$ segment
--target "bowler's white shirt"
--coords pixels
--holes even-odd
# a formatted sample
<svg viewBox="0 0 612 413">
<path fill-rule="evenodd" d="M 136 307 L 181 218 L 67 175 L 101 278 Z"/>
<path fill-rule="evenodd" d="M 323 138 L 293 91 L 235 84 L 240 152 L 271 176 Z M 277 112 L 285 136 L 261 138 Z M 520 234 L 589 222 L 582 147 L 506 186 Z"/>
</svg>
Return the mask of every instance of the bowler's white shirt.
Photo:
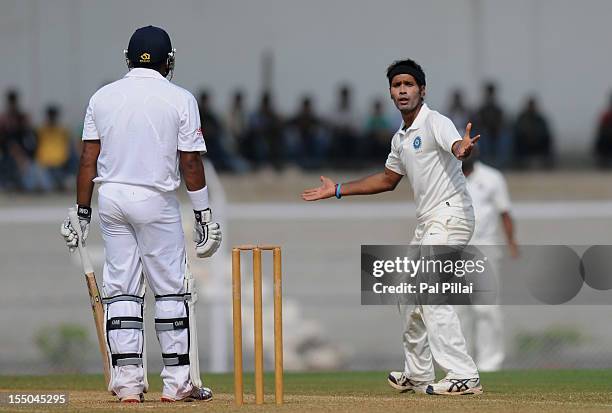
<svg viewBox="0 0 612 413">
<path fill-rule="evenodd" d="M 467 178 L 467 187 L 472 199 L 475 217 L 475 229 L 470 243 L 476 245 L 495 245 L 501 242 L 499 229 L 500 229 L 501 214 L 510 211 L 510 200 L 505 179 L 499 171 L 480 162 L 475 162 L 473 170 Z"/>
<path fill-rule="evenodd" d="M 140 68 L 134 68 L 127 73 L 125 77 L 101 88 L 91 97 L 87 110 L 84 123 L 83 140 L 101 140 L 101 149 L 97 164 L 97 176 L 93 182 L 114 182 L 152 187 L 165 192 L 175 190 L 180 184 L 178 151 L 193 152 L 205 152 L 206 148 L 202 133 L 197 102 L 191 93 L 171 83 L 155 70 Z"/>
<path fill-rule="evenodd" d="M 417 221 L 423 221 L 438 215 L 450 215 L 473 220 L 473 213 L 470 196 L 467 191 L 465 178 L 461 169 L 461 163 L 452 152 L 452 144 L 462 139 L 451 120 L 436 111 L 430 110 L 427 105 L 423 104 L 416 118 L 410 127 L 404 130 L 404 121 L 394 136 L 391 143 L 391 150 L 386 162 L 385 167 L 401 175 L 407 175 L 412 186 L 415 198 L 417 217 Z"/>
</svg>

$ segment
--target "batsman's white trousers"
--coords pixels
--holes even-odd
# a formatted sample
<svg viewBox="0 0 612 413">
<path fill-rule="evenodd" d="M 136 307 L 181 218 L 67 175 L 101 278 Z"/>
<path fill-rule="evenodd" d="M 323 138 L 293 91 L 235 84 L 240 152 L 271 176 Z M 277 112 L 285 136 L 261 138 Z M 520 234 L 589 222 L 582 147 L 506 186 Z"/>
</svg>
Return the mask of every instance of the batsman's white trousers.
<svg viewBox="0 0 612 413">
<path fill-rule="evenodd" d="M 417 305 L 415 306 L 404 306 L 405 321 L 403 339 L 405 358 L 405 374 L 410 378 L 421 381 L 433 381 L 435 377 L 433 359 L 445 372 L 447 378 L 469 378 L 478 377 L 477 367 L 468 353 L 465 339 L 462 332 L 459 319 L 452 305 Z M 472 235 L 474 226 L 473 221 L 452 216 L 436 216 L 419 223 L 415 231 L 411 245 L 467 245 Z"/>
<path fill-rule="evenodd" d="M 174 193 L 165 193 L 146 187 L 112 183 L 105 183 L 100 186 L 98 199 L 100 223 L 105 250 L 105 261 L 103 273 L 103 290 L 106 298 L 123 294 L 138 295 L 142 290 L 144 278 L 155 295 L 178 294 L 184 293 L 184 279 L 186 268 L 186 254 L 179 205 Z M 113 380 L 112 389 L 119 397 L 142 393 L 145 387 L 143 366 L 127 365 L 113 367 Z M 163 382 L 163 394 L 178 399 L 188 394 L 192 388 L 188 365 L 176 366 L 164 366 L 161 375 Z M 144 331 L 124 329 L 108 331 L 108 339 L 112 353 L 139 353 L 143 350 Z M 188 329 L 159 332 L 158 337 L 163 353 L 186 353 L 188 349 Z M 183 301 L 155 301 L 155 318 L 176 318 L 187 316 Z M 127 301 L 120 301 L 109 305 L 109 317 L 140 316 L 141 310 L 139 303 Z"/>
</svg>

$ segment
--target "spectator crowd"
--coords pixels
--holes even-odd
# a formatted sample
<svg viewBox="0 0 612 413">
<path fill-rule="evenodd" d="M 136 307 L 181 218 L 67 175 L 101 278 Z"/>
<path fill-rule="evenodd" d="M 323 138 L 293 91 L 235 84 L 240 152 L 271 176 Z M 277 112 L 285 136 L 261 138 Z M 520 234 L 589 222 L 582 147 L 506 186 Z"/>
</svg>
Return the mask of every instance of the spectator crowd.
<svg viewBox="0 0 612 413">
<path fill-rule="evenodd" d="M 292 163 L 305 170 L 324 168 L 349 168 L 356 169 L 383 163 L 388 153 L 389 143 L 394 131 L 394 123 L 385 113 L 382 101 L 374 100 L 370 113 L 364 122 L 357 113 L 353 103 L 351 87 L 344 85 L 339 88 L 337 103 L 327 118 L 317 113 L 313 98 L 308 95 L 302 97 L 295 113 L 286 116 L 277 109 L 272 94 L 268 92 L 263 92 L 256 107 L 251 113 L 245 108 L 243 91 L 236 91 L 232 96 L 230 106 L 225 116 L 218 115 L 212 107 L 210 94 L 206 91 L 199 92 L 198 98 L 204 134 L 209 151 L 207 156 L 220 171 L 242 172 L 268 166 L 280 171 Z"/>
<path fill-rule="evenodd" d="M 48 192 L 56 190 L 63 190 L 73 186 L 73 182 L 69 182 L 70 178 L 74 174 L 78 164 L 76 150 L 70 137 L 70 133 L 61 123 L 61 111 L 57 105 L 49 105 L 45 110 L 45 121 L 37 128 L 32 126 L 29 115 L 21 108 L 18 91 L 11 90 L 6 93 L 6 109 L 0 116 L 0 190 L 16 190 L 30 192 Z"/>
<path fill-rule="evenodd" d="M 483 88 L 483 94 L 481 104 L 471 110 L 465 105 L 462 93 L 458 90 L 453 92 L 447 113 L 461 133 L 469 120 L 473 123 L 473 131 L 483 137 L 479 142 L 480 158 L 489 164 L 501 169 L 512 167 L 520 169 L 531 167 L 551 168 L 554 164 L 554 141 L 549 123 L 539 106 L 537 100 L 534 96 L 528 96 L 523 107 L 513 120 L 502 107 L 498 99 L 496 85 L 488 82 Z"/>
<path fill-rule="evenodd" d="M 383 99 L 374 99 L 365 118 L 356 111 L 351 86 L 344 84 L 338 88 L 334 107 L 324 116 L 318 112 L 312 96 L 303 95 L 294 114 L 287 115 L 278 110 L 271 92 L 262 93 L 254 110 L 246 108 L 244 93 L 239 90 L 234 92 L 227 110 L 222 116 L 215 110 L 211 94 L 205 90 L 197 94 L 202 125 L 208 149 L 207 156 L 219 171 L 242 173 L 268 167 L 281 171 L 291 164 L 305 170 L 350 168 L 355 169 L 366 168 L 383 164 L 389 151 L 391 137 L 400 124 L 399 114 L 393 110 L 394 117 L 388 116 Z M 61 109 L 57 104 L 45 107 L 44 122 L 36 127 L 31 124 L 30 117 L 21 106 L 18 91 L 11 90 L 6 93 L 5 107 L 0 116 L 0 189 L 33 192 L 46 192 L 71 188 L 78 164 L 79 139 L 73 139 L 68 128 L 62 124 Z M 489 83 L 484 86 L 480 104 L 473 107 L 468 106 L 461 91 L 457 89 L 451 94 L 448 107 L 438 109 L 451 118 L 461 133 L 469 120 L 473 123 L 473 130 L 483 136 L 479 143 L 481 158 L 486 162 L 499 168 L 552 168 L 555 162 L 554 138 L 550 125 L 534 96 L 527 96 L 524 106 L 514 118 L 508 115 L 498 100 L 496 84 Z M 596 130 L 594 150 L 597 163 L 603 167 L 612 167 L 612 95 L 609 106 L 602 115 Z"/>
<path fill-rule="evenodd" d="M 337 169 L 346 168 L 358 169 L 381 165 L 388 155 L 391 137 L 400 125 L 399 113 L 392 117 L 388 116 L 383 99 L 374 99 L 365 118 L 360 117 L 355 108 L 352 89 L 346 84 L 338 88 L 335 105 L 325 116 L 318 114 L 311 96 L 303 96 L 295 113 L 284 117 L 276 108 L 270 92 L 264 92 L 256 109 L 251 114 L 245 109 L 243 93 L 239 91 L 234 94 L 230 108 L 224 118 L 216 114 L 211 105 L 209 93 L 200 93 L 200 105 L 203 126 L 210 150 L 209 157 L 219 170 L 241 172 L 268 165 L 280 171 L 288 164 L 295 164 L 305 170 L 323 168 Z M 481 102 L 473 107 L 468 106 L 460 89 L 452 92 L 448 107 L 437 109 L 451 118 L 461 134 L 468 121 L 472 122 L 474 132 L 483 136 L 479 143 L 481 160 L 501 169 L 550 168 L 555 167 L 554 135 L 548 120 L 535 96 L 527 96 L 522 107 L 516 116 L 509 115 L 499 102 L 496 84 L 488 83 L 483 86 Z M 609 108 L 605 111 L 597 128 L 594 148 L 596 161 L 603 167 L 612 167 L 612 95 Z"/>
</svg>

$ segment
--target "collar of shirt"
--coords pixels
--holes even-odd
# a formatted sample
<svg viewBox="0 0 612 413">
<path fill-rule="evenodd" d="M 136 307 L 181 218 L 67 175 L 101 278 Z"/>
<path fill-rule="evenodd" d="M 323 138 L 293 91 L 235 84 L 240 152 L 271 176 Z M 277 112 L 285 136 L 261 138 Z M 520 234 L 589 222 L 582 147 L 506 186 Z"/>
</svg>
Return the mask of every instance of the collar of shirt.
<svg viewBox="0 0 612 413">
<path fill-rule="evenodd" d="M 406 135 L 410 131 L 419 129 L 430 111 L 426 103 L 423 103 L 421 107 L 417 116 L 413 122 L 411 126 L 404 130 L 405 124 L 403 120 L 399 129 L 397 132 L 402 137 Z"/>
<path fill-rule="evenodd" d="M 150 78 L 154 78 L 164 80 L 168 80 L 162 76 L 158 71 L 152 69 L 144 68 L 133 68 L 123 77 L 131 77 Z"/>
</svg>

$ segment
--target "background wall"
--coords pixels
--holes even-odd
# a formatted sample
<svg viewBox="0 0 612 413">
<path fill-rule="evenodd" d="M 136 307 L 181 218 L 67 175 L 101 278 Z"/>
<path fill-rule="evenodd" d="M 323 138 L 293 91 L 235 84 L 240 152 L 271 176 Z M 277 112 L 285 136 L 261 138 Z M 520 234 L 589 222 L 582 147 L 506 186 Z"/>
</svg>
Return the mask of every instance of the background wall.
<svg viewBox="0 0 612 413">
<path fill-rule="evenodd" d="M 38 121 L 44 104 L 54 101 L 64 106 L 67 119 L 77 128 L 89 96 L 102 84 L 122 76 L 126 71 L 122 52 L 135 28 L 149 24 L 162 26 L 169 32 L 177 49 L 176 82 L 193 91 L 205 86 L 213 90 L 217 109 L 224 109 L 230 92 L 237 87 L 243 87 L 248 93 L 248 102 L 252 107 L 262 86 L 262 54 L 271 51 L 274 61 L 273 86 L 279 106 L 283 112 L 293 112 L 302 93 L 313 92 L 319 111 L 327 111 L 332 104 L 337 84 L 346 80 L 354 86 L 359 107 L 365 112 L 372 97 L 386 95 L 385 67 L 394 59 L 407 56 L 417 59 L 424 67 L 428 76 L 428 99 L 432 106 L 445 109 L 450 89 L 458 87 L 464 88 L 471 104 L 479 102 L 481 82 L 490 79 L 498 81 L 500 97 L 510 113 L 516 113 L 528 93 L 537 94 L 557 136 L 559 152 L 590 151 L 595 121 L 610 93 L 612 58 L 608 45 L 612 32 L 608 19 L 612 12 L 612 2 L 604 0 L 573 1 L 569 0 L 513 1 L 492 0 L 420 1 L 405 0 L 357 1 L 332 1 L 260 0 L 255 2 L 225 1 L 157 1 L 1 0 L 0 5 L 0 53 L 3 62 L 0 91 L 15 86 L 23 92 L 24 103 Z"/>
</svg>

